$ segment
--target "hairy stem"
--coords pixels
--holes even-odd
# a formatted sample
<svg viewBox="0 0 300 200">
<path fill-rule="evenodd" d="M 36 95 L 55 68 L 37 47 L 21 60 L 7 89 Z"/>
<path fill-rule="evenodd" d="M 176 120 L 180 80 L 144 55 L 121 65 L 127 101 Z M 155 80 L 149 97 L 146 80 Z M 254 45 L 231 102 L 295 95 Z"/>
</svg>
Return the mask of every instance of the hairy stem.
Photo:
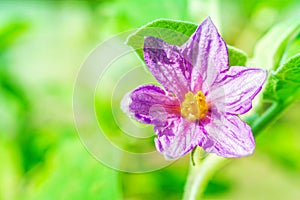
<svg viewBox="0 0 300 200">
<path fill-rule="evenodd" d="M 183 198 L 183 200 L 193 200 L 197 199 L 198 196 L 203 193 L 207 184 L 209 180 L 218 169 L 226 163 L 229 159 L 224 158 L 217 156 L 214 154 L 209 154 L 204 160 L 202 164 L 199 164 L 191 165 L 190 170 L 185 188 L 185 192 Z"/>
</svg>

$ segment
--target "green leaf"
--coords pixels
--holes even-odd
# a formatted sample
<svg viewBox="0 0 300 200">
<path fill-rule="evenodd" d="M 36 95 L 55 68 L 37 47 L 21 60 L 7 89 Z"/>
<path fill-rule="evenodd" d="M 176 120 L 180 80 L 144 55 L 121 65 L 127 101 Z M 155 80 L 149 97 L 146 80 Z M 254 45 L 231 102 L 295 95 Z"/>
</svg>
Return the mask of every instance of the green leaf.
<svg viewBox="0 0 300 200">
<path fill-rule="evenodd" d="M 127 38 L 126 44 L 130 46 L 135 50 L 142 60 L 144 61 L 143 56 L 144 36 L 151 36 L 160 38 L 167 42 L 168 44 L 180 46 L 181 45 L 186 41 L 188 40 L 188 39 L 196 29 L 197 25 L 192 23 L 181 21 L 177 21 L 166 19 L 159 19 L 145 25 L 132 34 Z"/>
<path fill-rule="evenodd" d="M 9 22 L 5 25 L 1 27 L 0 28 L 0 52 L 4 50 L 14 43 L 17 38 L 29 28 L 28 23 L 21 21 L 13 21 Z"/>
<path fill-rule="evenodd" d="M 280 65 L 286 61 L 290 57 L 286 57 L 285 53 L 289 45 L 296 37 L 300 30 L 300 20 L 297 21 L 293 20 L 293 21 L 280 24 L 271 29 L 262 39 L 258 42 L 254 51 L 254 55 L 252 61 L 255 66 L 260 66 L 268 70 L 272 69 L 276 70 Z"/>
<path fill-rule="evenodd" d="M 78 140 L 72 140 L 65 143 L 53 153 L 54 157 L 52 163 L 49 165 L 47 170 L 49 174 L 44 177 L 44 181 L 35 191 L 29 192 L 33 195 L 28 199 L 42 199 L 47 200 L 56 199 L 60 200 L 67 199 L 77 200 L 88 199 L 109 199 L 116 200 L 121 199 L 120 190 L 118 183 L 118 173 L 114 170 L 104 166 L 93 158 L 82 145 Z M 43 173 L 42 176 L 45 176 Z"/>
<path fill-rule="evenodd" d="M 182 21 L 178 21 L 166 19 L 159 19 L 145 25 L 130 35 L 127 39 L 126 44 L 132 47 L 143 61 L 143 56 L 144 36 L 151 36 L 160 38 L 167 42 L 168 44 L 180 46 L 181 45 L 188 40 L 191 35 L 196 31 L 197 25 L 189 22 Z M 227 46 L 228 48 L 230 66 L 245 66 L 246 64 L 247 58 L 246 54 L 242 51 L 236 48 L 231 46 Z"/>
<path fill-rule="evenodd" d="M 246 66 L 247 61 L 247 57 L 246 53 L 239 49 L 235 47 L 227 45 L 228 49 L 229 61 L 229 66 Z"/>
<path fill-rule="evenodd" d="M 285 58 L 289 59 L 290 58 L 299 53 L 300 51 L 300 32 L 299 30 L 298 34 L 292 42 L 290 42 L 290 43 L 287 50 L 285 54 Z"/>
<path fill-rule="evenodd" d="M 269 76 L 269 78 L 263 95 L 265 100 L 269 100 L 278 102 L 283 103 L 289 103 L 299 99 L 300 89 L 300 54 L 297 55 L 291 58 L 284 64 L 279 67 L 276 71 L 272 71 Z"/>
</svg>

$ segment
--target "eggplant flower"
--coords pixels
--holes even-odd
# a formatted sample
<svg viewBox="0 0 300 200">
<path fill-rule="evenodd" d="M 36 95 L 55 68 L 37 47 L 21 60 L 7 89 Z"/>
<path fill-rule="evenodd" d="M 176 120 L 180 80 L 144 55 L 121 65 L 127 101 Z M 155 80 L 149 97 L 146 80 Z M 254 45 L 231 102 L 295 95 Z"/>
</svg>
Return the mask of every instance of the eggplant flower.
<svg viewBox="0 0 300 200">
<path fill-rule="evenodd" d="M 198 145 L 207 152 L 216 154 L 223 157 L 240 157 L 252 154 L 255 147 L 255 143 L 251 128 L 237 116 L 248 112 L 252 107 L 252 101 L 261 89 L 266 79 L 267 73 L 261 69 L 238 66 L 229 66 L 228 52 L 227 47 L 210 18 L 206 18 L 198 27 L 189 40 L 181 46 L 170 45 L 158 38 L 147 36 L 144 40 L 144 59 L 151 73 L 164 88 L 153 85 L 147 85 L 141 86 L 126 94 L 121 103 L 122 110 L 127 114 L 140 122 L 154 125 L 154 130 L 156 134 L 155 143 L 157 150 L 163 154 L 166 159 L 175 159 L 183 156 Z"/>
</svg>

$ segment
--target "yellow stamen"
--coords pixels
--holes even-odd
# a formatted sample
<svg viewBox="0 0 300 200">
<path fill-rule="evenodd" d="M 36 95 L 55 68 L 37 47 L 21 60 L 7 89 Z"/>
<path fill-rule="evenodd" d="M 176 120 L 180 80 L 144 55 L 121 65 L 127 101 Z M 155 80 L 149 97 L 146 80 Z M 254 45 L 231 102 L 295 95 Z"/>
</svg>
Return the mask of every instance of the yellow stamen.
<svg viewBox="0 0 300 200">
<path fill-rule="evenodd" d="M 185 94 L 185 98 L 181 106 L 181 115 L 187 119 L 191 121 L 193 121 L 201 119 L 205 117 L 208 111 L 208 104 L 207 104 L 205 96 L 202 91 L 198 91 L 195 95 L 191 92 L 189 92 Z"/>
</svg>

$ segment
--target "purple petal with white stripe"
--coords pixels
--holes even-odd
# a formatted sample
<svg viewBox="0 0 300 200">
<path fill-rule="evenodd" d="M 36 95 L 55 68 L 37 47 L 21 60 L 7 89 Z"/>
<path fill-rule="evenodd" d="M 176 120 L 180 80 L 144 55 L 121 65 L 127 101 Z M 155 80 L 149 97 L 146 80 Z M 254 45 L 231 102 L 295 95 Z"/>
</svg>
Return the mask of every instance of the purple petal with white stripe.
<svg viewBox="0 0 300 200">
<path fill-rule="evenodd" d="M 211 153 L 215 153 L 220 156 L 225 157 L 240 157 L 249 155 L 253 153 L 255 146 L 255 142 L 253 137 L 251 128 L 247 124 L 241 120 L 237 116 L 231 115 L 215 114 L 215 115 L 212 121 L 204 126 L 204 128 L 209 135 L 208 137 L 210 141 L 203 147 L 206 151 Z"/>
<path fill-rule="evenodd" d="M 219 34 L 218 31 L 212 22 L 210 18 L 206 18 L 200 25 L 195 32 L 187 42 L 181 47 L 181 51 L 185 59 L 193 66 L 191 76 L 191 88 L 194 93 L 201 90 L 205 93 L 209 90 L 211 86 L 217 79 L 219 74 L 228 70 L 229 64 L 227 47 L 225 43 Z"/>
<path fill-rule="evenodd" d="M 149 68 L 149 69 L 153 75 L 164 88 L 168 91 L 173 93 L 181 100 L 183 100 L 185 94 L 190 90 L 189 87 L 190 69 L 186 68 L 185 62 L 183 58 L 180 54 L 178 46 L 173 46 L 169 45 L 160 39 L 148 36 L 149 37 L 145 37 L 144 44 L 144 57 L 145 61 Z"/>
<path fill-rule="evenodd" d="M 155 125 L 153 130 L 157 133 L 157 138 L 155 138 L 155 142 L 157 150 L 161 152 L 167 159 L 175 159 L 180 157 L 184 155 L 200 143 L 204 143 L 206 139 L 204 134 L 201 128 L 197 122 L 190 122 L 183 118 L 180 117 L 176 119 L 168 120 L 166 126 L 159 126 Z"/>
<path fill-rule="evenodd" d="M 224 73 L 222 80 L 214 85 L 211 92 L 207 95 L 207 99 L 215 105 L 219 109 L 217 110 L 222 110 L 227 113 L 234 114 L 244 114 L 252 108 L 252 101 L 257 94 L 261 90 L 266 78 L 267 74 L 265 70 L 260 69 L 241 67 L 236 66 L 231 68 L 228 72 Z"/>
<path fill-rule="evenodd" d="M 159 124 L 163 123 L 164 124 L 167 119 L 177 117 L 180 115 L 180 105 L 178 100 L 162 89 L 160 87 L 152 85 L 144 85 L 146 86 L 141 86 L 124 96 L 124 97 L 121 103 L 121 107 L 123 111 L 140 122 L 148 124 Z"/>
</svg>

